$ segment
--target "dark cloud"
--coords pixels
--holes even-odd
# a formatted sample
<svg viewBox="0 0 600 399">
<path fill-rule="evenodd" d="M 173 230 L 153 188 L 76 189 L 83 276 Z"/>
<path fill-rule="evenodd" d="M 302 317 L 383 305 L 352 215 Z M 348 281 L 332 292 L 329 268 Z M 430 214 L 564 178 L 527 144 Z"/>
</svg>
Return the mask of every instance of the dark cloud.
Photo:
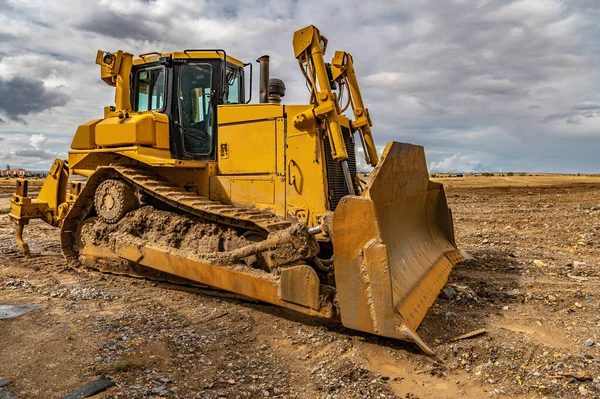
<svg viewBox="0 0 600 399">
<path fill-rule="evenodd" d="M 547 122 L 563 121 L 568 124 L 581 124 L 583 120 L 587 119 L 600 117 L 600 105 L 583 105 L 574 107 L 568 112 L 552 114 L 545 116 L 542 120 L 542 122 L 549 123 Z"/>
<path fill-rule="evenodd" d="M 13 149 L 7 154 L 6 159 L 16 159 L 21 157 L 28 158 L 33 158 L 45 160 L 54 159 L 57 155 L 54 153 L 46 150 L 36 149 Z"/>
<path fill-rule="evenodd" d="M 15 77 L 10 79 L 0 79 L 0 110 L 7 118 L 17 121 L 23 121 L 23 117 L 30 114 L 40 112 L 50 108 L 64 106 L 68 101 L 68 96 L 57 89 L 47 89 L 42 80 L 30 80 L 19 77 Z"/>
<path fill-rule="evenodd" d="M 90 15 L 85 19 L 74 26 L 84 31 L 92 32 L 120 39 L 157 40 L 164 36 L 163 27 L 159 24 L 139 18 L 139 16 L 128 16 L 106 9 Z"/>
</svg>

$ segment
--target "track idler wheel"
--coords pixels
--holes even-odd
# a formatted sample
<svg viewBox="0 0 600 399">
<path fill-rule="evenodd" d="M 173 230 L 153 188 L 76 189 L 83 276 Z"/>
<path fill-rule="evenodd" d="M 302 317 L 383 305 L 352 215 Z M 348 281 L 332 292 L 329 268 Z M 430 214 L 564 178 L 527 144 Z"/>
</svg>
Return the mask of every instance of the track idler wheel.
<svg viewBox="0 0 600 399">
<path fill-rule="evenodd" d="M 120 180 L 110 179 L 103 182 L 97 187 L 94 198 L 94 203 L 98 217 L 102 221 L 110 224 L 118 222 L 122 217 L 130 211 L 138 207 L 138 202 L 135 194 L 131 186 Z"/>
</svg>

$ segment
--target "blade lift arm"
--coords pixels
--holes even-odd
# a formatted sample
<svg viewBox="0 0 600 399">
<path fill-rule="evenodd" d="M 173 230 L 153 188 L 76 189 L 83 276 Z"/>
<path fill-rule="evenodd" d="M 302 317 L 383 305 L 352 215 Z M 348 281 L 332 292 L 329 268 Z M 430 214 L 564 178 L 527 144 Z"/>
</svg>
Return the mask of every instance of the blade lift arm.
<svg viewBox="0 0 600 399">
<path fill-rule="evenodd" d="M 348 94 L 350 103 L 352 107 L 355 119 L 350 123 L 353 129 L 358 130 L 364 150 L 366 162 L 373 167 L 377 165 L 379 159 L 371 131 L 372 122 L 367 108 L 365 108 L 353 65 L 353 58 L 349 53 L 342 51 L 336 51 L 331 64 L 331 72 L 332 80 L 337 82 L 342 87 L 347 86 L 349 91 Z"/>
<path fill-rule="evenodd" d="M 339 99 L 332 88 L 332 82 L 348 86 L 349 90 L 348 96 L 353 108 L 355 120 L 351 122 L 351 127 L 359 132 L 367 163 L 375 167 L 379 159 L 370 129 L 372 124 L 368 112 L 364 105 L 354 70 L 351 56 L 345 52 L 337 51 L 331 65 L 325 64 L 324 57 L 328 41 L 322 36 L 317 28 L 312 25 L 295 32 L 293 41 L 294 51 L 311 92 L 311 102 L 315 106 L 310 110 L 302 112 L 295 116 L 293 122 L 296 127 L 301 129 L 315 124 L 320 121 L 324 123 L 330 138 L 332 157 L 341 163 L 348 192 L 354 196 L 354 188 L 348 165 L 348 156 L 343 136 L 339 117 L 343 112 L 339 103 Z"/>
<path fill-rule="evenodd" d="M 311 101 L 314 105 L 313 109 L 297 114 L 293 119 L 294 126 L 300 129 L 311 126 L 323 121 L 330 138 L 332 157 L 341 163 L 347 189 L 350 195 L 355 195 L 354 186 L 348 165 L 348 154 L 346 149 L 339 119 L 340 111 L 336 96 L 331 87 L 330 80 L 324 58 L 327 43 L 327 39 L 321 35 L 318 29 L 311 25 L 294 33 L 293 43 L 295 55 L 299 62 L 301 70 L 307 79 L 311 92 Z"/>
</svg>

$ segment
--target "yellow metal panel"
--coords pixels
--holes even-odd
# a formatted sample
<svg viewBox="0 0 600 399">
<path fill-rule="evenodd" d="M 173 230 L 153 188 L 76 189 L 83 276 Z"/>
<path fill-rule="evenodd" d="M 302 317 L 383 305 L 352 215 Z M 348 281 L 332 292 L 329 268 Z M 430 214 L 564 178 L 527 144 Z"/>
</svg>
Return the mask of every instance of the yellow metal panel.
<svg viewBox="0 0 600 399">
<path fill-rule="evenodd" d="M 106 119 L 96 125 L 96 145 L 101 146 L 119 146 L 128 144 L 137 145 L 155 145 L 155 124 L 153 115 L 150 113 L 146 114 L 140 114 L 132 115 L 128 118 L 121 119 L 116 117 Z"/>
<path fill-rule="evenodd" d="M 310 226 L 318 224 L 317 217 L 321 215 L 327 210 L 325 166 L 321 137 L 316 129 L 312 131 L 301 131 L 295 128 L 293 124 L 287 123 L 286 171 L 286 209 L 293 210 L 293 214 L 288 213 L 291 218 L 296 219 L 308 212 L 308 222 Z M 293 115 L 306 108 L 306 106 L 286 106 L 287 115 Z"/>
<path fill-rule="evenodd" d="M 273 180 L 238 179 L 232 179 L 230 182 L 230 191 L 231 201 L 235 203 L 267 204 L 275 204 L 275 185 Z"/>
<path fill-rule="evenodd" d="M 148 246 L 139 247 L 120 247 L 115 254 L 123 258 L 142 265 L 207 285 L 239 294 L 279 306 L 311 315 L 329 318 L 333 316 L 331 309 L 326 307 L 314 309 L 280 299 L 278 285 L 267 272 L 260 276 L 257 270 L 250 271 L 236 270 L 223 266 L 214 265 L 198 259 L 181 257 L 161 249 Z M 114 257 L 107 248 L 97 247 L 87 243 L 82 253 L 90 260 L 99 257 Z M 319 304 L 318 298 L 310 298 L 309 295 L 315 295 L 320 292 L 314 289 L 308 281 L 309 287 L 303 291 L 307 297 L 303 299 L 299 298 L 300 292 L 297 292 L 295 300 L 309 306 Z M 291 282 L 285 282 L 287 286 Z"/>
<path fill-rule="evenodd" d="M 210 193 L 209 198 L 212 200 L 218 201 L 223 203 L 230 204 L 231 200 L 230 192 L 231 186 L 229 177 L 215 176 L 210 176 L 209 181 L 209 189 Z"/>
<path fill-rule="evenodd" d="M 71 144 L 71 149 L 91 149 L 95 147 L 95 126 L 103 119 L 96 119 L 80 125 L 77 129 L 74 137 Z"/>
<path fill-rule="evenodd" d="M 247 176 L 210 176 L 210 199 L 229 204 L 233 202 L 240 203 L 246 203 L 254 205 L 257 209 L 268 210 L 282 217 L 285 217 L 285 182 L 281 180 L 281 176 L 271 175 L 258 175 L 253 177 Z"/>
<path fill-rule="evenodd" d="M 160 113 L 154 113 L 154 117 L 156 125 L 156 148 L 165 149 L 170 149 L 169 130 L 169 119 L 167 115 Z"/>
<path fill-rule="evenodd" d="M 281 282 L 279 288 L 279 297 L 283 300 L 317 310 L 321 308 L 319 299 L 320 287 L 320 281 L 314 269 L 305 265 L 286 268 L 281 271 Z"/>
<path fill-rule="evenodd" d="M 284 107 L 279 104 L 248 104 L 246 105 L 233 104 L 229 105 L 218 105 L 218 124 L 220 125 L 236 123 L 246 123 L 252 121 L 280 118 L 284 118 Z"/>
<path fill-rule="evenodd" d="M 239 174 L 271 174 L 276 172 L 276 158 L 277 154 L 276 139 L 276 120 L 269 120 L 250 123 L 219 126 L 218 140 L 219 172 L 224 175 Z"/>
</svg>

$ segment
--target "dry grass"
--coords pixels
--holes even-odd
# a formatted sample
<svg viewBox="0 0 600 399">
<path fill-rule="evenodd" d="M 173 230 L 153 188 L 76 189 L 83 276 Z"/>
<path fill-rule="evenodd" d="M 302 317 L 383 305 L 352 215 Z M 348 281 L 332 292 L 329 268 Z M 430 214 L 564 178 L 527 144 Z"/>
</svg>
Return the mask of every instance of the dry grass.
<svg viewBox="0 0 600 399">
<path fill-rule="evenodd" d="M 600 176 L 585 176 L 563 175 L 542 175 L 540 176 L 514 176 L 506 177 L 497 176 L 491 177 L 479 176 L 475 177 L 473 176 L 450 178 L 432 178 L 431 180 L 438 182 L 443 183 L 446 188 L 468 188 L 491 187 L 528 187 L 558 186 L 576 184 L 600 184 Z"/>
</svg>

